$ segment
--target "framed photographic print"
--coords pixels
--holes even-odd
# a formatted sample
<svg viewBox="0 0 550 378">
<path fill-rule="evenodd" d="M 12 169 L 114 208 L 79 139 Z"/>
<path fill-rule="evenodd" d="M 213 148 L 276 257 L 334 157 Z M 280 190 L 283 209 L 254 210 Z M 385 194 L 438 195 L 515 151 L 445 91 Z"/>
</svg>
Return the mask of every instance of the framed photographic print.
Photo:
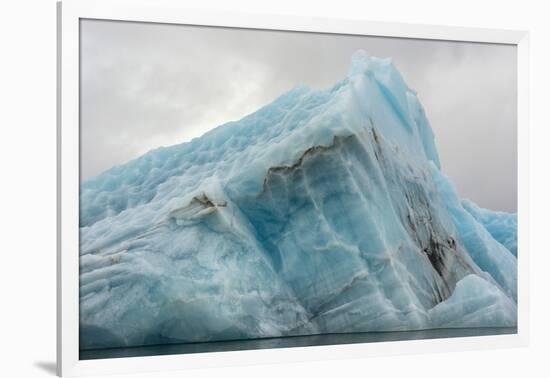
<svg viewBox="0 0 550 378">
<path fill-rule="evenodd" d="M 107 4 L 72 1 L 58 4 L 59 49 L 58 60 L 58 373 L 64 375 L 132 372 L 408 353 L 475 349 L 525 345 L 528 337 L 527 69 L 527 32 L 413 25 L 185 10 L 172 1 L 112 1 Z"/>
</svg>

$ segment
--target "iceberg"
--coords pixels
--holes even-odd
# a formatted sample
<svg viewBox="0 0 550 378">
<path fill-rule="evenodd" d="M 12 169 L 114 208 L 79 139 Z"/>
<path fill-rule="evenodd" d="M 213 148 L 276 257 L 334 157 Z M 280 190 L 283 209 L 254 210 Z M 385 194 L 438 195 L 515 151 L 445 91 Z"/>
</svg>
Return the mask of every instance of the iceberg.
<svg viewBox="0 0 550 378">
<path fill-rule="evenodd" d="M 421 103 L 389 59 L 379 59 L 359 50 L 353 56 L 347 77 L 327 90 L 314 90 L 301 84 L 242 120 L 226 123 L 187 143 L 156 149 L 126 164 L 115 167 L 80 184 L 80 349 L 259 338 L 332 333 L 395 331 L 448 327 L 505 327 L 516 325 L 517 272 L 516 216 L 482 209 L 471 202 L 460 200 L 449 179 L 442 173 L 433 133 Z"/>
</svg>

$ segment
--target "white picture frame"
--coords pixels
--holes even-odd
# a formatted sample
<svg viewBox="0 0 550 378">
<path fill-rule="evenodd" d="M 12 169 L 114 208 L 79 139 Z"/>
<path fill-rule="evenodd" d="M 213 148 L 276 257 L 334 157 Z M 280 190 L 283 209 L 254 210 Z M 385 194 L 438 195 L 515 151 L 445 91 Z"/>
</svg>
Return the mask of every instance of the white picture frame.
<svg viewBox="0 0 550 378">
<path fill-rule="evenodd" d="M 528 108 L 528 77 L 529 37 L 527 32 L 519 31 L 371 22 L 354 20 L 311 18 L 289 16 L 191 10 L 183 8 L 177 0 L 145 0 L 97 2 L 74 0 L 58 3 L 58 162 L 57 272 L 57 371 L 60 376 L 72 376 L 177 370 L 181 369 L 316 360 L 356 358 L 372 356 L 471 350 L 526 346 L 529 339 L 529 258 L 528 137 L 529 131 Z M 79 175 L 79 20 L 84 18 L 246 28 L 315 32 L 439 40 L 508 44 L 517 45 L 518 163 L 518 242 L 521 252 L 518 257 L 518 334 L 506 335 L 340 345 L 301 347 L 273 349 L 89 360 L 79 360 Z"/>
</svg>

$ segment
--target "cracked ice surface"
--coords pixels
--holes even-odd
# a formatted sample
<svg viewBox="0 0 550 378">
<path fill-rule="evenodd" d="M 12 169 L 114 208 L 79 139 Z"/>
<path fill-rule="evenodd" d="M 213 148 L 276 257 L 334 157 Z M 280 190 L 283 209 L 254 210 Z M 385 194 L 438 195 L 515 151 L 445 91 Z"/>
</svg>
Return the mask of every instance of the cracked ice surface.
<svg viewBox="0 0 550 378">
<path fill-rule="evenodd" d="M 80 319 L 82 348 L 127 346 L 325 333 L 405 330 L 445 327 L 512 326 L 516 324 L 516 217 L 482 209 L 469 202 L 460 202 L 449 180 L 441 173 L 433 133 L 419 100 L 389 60 L 374 58 L 361 51 L 353 55 L 348 77 L 327 90 L 315 91 L 301 85 L 240 121 L 227 123 L 188 143 L 156 149 L 131 162 L 114 168 L 82 184 L 80 222 Z"/>
</svg>

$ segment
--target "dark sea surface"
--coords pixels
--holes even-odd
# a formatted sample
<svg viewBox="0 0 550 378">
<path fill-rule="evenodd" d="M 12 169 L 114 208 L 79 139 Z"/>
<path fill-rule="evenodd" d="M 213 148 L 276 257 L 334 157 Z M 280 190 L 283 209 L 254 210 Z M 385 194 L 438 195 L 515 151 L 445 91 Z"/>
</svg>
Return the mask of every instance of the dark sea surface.
<svg viewBox="0 0 550 378">
<path fill-rule="evenodd" d="M 317 346 L 325 345 L 346 344 L 415 340 L 498 335 L 517 334 L 517 327 L 509 328 L 473 328 L 437 329 L 414 331 L 355 333 L 301 336 L 244 340 L 156 345 L 122 348 L 80 350 L 79 356 L 80 360 L 167 355 L 246 350 Z"/>
</svg>

